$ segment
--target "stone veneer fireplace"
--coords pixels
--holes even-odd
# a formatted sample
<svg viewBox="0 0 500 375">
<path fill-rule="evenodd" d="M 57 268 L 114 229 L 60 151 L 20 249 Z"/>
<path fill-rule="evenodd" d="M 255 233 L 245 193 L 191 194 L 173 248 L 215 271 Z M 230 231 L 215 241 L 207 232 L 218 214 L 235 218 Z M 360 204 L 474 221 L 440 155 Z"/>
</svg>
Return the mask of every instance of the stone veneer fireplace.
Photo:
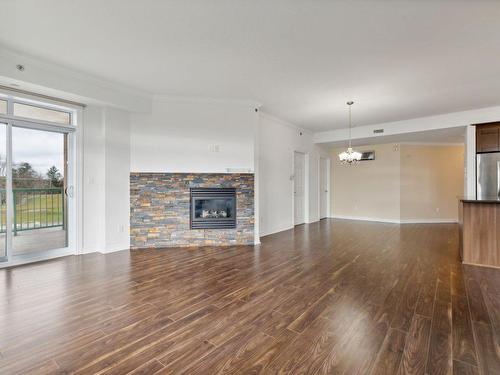
<svg viewBox="0 0 500 375">
<path fill-rule="evenodd" d="M 183 246 L 212 246 L 243 245 L 254 244 L 254 174 L 238 173 L 217 174 L 205 173 L 131 173 L 130 178 L 131 200 L 131 248 L 153 248 Z"/>
</svg>

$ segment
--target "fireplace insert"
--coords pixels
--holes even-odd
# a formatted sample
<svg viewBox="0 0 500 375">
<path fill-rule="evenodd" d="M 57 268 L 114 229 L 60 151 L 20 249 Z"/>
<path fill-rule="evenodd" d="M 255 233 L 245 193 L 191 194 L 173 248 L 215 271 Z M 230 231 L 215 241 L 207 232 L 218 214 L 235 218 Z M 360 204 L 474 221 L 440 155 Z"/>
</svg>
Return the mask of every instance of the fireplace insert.
<svg viewBox="0 0 500 375">
<path fill-rule="evenodd" d="M 191 188 L 190 191 L 190 229 L 213 229 L 236 228 L 236 192 L 235 188 Z"/>
</svg>

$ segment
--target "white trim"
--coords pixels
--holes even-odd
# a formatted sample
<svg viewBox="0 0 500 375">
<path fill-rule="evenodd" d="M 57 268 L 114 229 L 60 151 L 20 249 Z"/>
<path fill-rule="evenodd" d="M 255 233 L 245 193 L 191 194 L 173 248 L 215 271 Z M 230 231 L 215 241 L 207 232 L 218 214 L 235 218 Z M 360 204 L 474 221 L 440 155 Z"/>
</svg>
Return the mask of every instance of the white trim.
<svg viewBox="0 0 500 375">
<path fill-rule="evenodd" d="M 76 113 L 80 122 L 75 133 L 71 134 L 74 139 L 74 147 L 75 149 L 73 153 L 74 158 L 73 162 L 74 174 L 73 172 L 74 196 L 73 228 L 74 242 L 74 251 L 75 255 L 82 254 L 83 252 L 83 171 L 83 138 L 84 129 L 83 108 L 79 108 Z"/>
<path fill-rule="evenodd" d="M 329 156 L 327 159 L 327 174 L 328 178 L 327 183 L 327 188 L 328 192 L 327 197 L 327 217 L 330 217 L 332 213 L 332 193 L 333 193 L 332 189 L 332 185 L 331 181 L 333 177 L 332 168 L 332 160 Z"/>
<path fill-rule="evenodd" d="M 177 102 L 200 103 L 221 103 L 236 104 L 249 105 L 255 108 L 260 108 L 263 104 L 257 101 L 248 99 L 238 99 L 218 97 L 189 96 L 175 95 L 168 95 L 156 94 L 151 98 L 155 101 L 170 101 Z"/>
<path fill-rule="evenodd" d="M 410 224 L 429 223 L 458 223 L 458 219 L 448 218 L 431 218 L 429 219 L 404 219 L 400 220 L 401 224 Z"/>
<path fill-rule="evenodd" d="M 309 159 L 308 154 L 300 151 L 294 150 L 292 156 L 292 170 L 291 172 L 293 177 L 292 182 L 292 195 L 291 199 L 292 203 L 292 222 L 294 226 L 303 224 L 308 223 L 309 219 Z M 303 221 L 299 222 L 296 222 L 295 211 L 295 159 L 297 153 L 303 156 L 304 163 L 303 164 L 303 190 L 303 218 L 302 216 Z"/>
<path fill-rule="evenodd" d="M 466 129 L 465 143 L 464 164 L 464 196 L 472 197 L 476 197 L 476 126 L 468 126 Z"/>
<path fill-rule="evenodd" d="M 341 220 L 363 221 L 368 221 L 381 223 L 400 224 L 428 224 L 451 223 L 458 223 L 457 219 L 410 219 L 406 220 L 392 219 L 388 219 L 368 217 L 337 216 L 330 216 L 322 219 L 343 219 Z M 294 230 L 295 226 L 286 227 L 272 230 L 263 234 L 262 234 L 261 238 L 269 236 L 278 233 L 290 230 Z M 321 219 L 308 223 L 303 224 L 311 224 L 323 220 Z"/>
<path fill-rule="evenodd" d="M 254 117 L 254 124 L 253 122 L 254 130 L 254 139 L 253 144 L 254 160 L 254 164 L 253 168 L 254 172 L 253 176 L 254 178 L 254 195 L 253 199 L 254 207 L 254 244 L 260 244 L 260 145 L 259 141 L 260 127 L 260 115 L 258 111 L 256 111 Z"/>
<path fill-rule="evenodd" d="M 306 223 L 311 223 L 310 206 L 310 154 L 305 152 L 304 157 L 304 184 L 305 182 L 304 189 L 304 222 Z"/>
<path fill-rule="evenodd" d="M 334 215 L 329 218 L 348 220 L 380 222 L 398 224 L 414 224 L 435 223 L 433 224 L 442 223 L 456 223 L 459 221 L 456 219 L 445 218 L 441 219 L 439 218 L 417 219 L 392 219 L 388 218 L 366 217 L 348 216 L 338 215 Z"/>
<path fill-rule="evenodd" d="M 106 254 L 115 252 L 120 251 L 130 250 L 130 245 L 127 243 L 111 243 L 106 245 L 106 248 L 107 249 L 98 251 L 99 253 Z"/>
<path fill-rule="evenodd" d="M 46 95 L 86 104 L 98 103 L 120 108 L 130 111 L 147 112 L 151 111 L 152 97 L 151 93 L 110 81 L 37 58 L 11 50 L 0 44 L 0 84 L 8 86 L 14 84 L 19 86 L 15 88 Z M 30 68 L 20 72 L 15 66 L 21 62 Z"/>
<path fill-rule="evenodd" d="M 40 120 L 36 120 L 7 115 L 0 115 L 0 121 L 5 122 L 9 121 L 13 126 L 32 129 L 47 131 L 62 133 L 68 133 L 76 131 L 76 127 L 72 125 L 57 124 Z"/>
<path fill-rule="evenodd" d="M 320 155 L 318 159 L 318 214 L 319 220 L 330 217 L 330 195 L 331 197 L 330 186 L 330 157 L 326 157 Z M 322 171 L 321 164 L 321 160 L 325 160 L 326 176 L 323 177 L 326 179 L 326 200 L 325 204 L 326 204 L 325 216 L 321 217 L 321 200 L 322 192 L 321 179 Z"/>
<path fill-rule="evenodd" d="M 400 220 L 399 219 L 395 219 L 370 217 L 366 217 L 348 216 L 338 215 L 334 215 L 330 218 L 348 220 L 365 221 L 382 222 L 391 223 L 395 223 L 399 224 Z"/>
<path fill-rule="evenodd" d="M 477 109 L 448 113 L 434 116 L 428 116 L 398 121 L 357 126 L 352 129 L 352 140 L 359 139 L 378 138 L 390 135 L 394 135 L 421 132 L 431 130 L 464 127 L 474 124 L 497 121 L 500 116 L 500 106 Z M 314 132 L 313 143 L 327 143 L 348 140 L 348 128 L 338 128 L 326 131 Z M 373 130 L 384 128 L 384 133 L 373 133 Z"/>
<path fill-rule="evenodd" d="M 444 146 L 442 147 L 451 146 L 464 146 L 465 142 L 420 142 L 400 141 L 402 142 L 397 142 L 398 144 L 403 145 L 427 146 Z M 387 142 L 390 143 L 395 143 L 393 142 Z"/>
<path fill-rule="evenodd" d="M 0 88 L 1 99 L 7 101 L 7 114 L 0 114 L 0 121 L 4 121 L 9 123 L 14 126 L 47 131 L 64 132 L 71 132 L 76 130 L 77 126 L 78 112 L 81 111 L 81 107 L 65 106 L 60 103 L 49 101 L 45 102 L 33 99 L 29 94 L 24 94 L 20 95 L 19 93 L 13 94 Z M 17 104 L 26 105 L 39 108 L 66 113 L 70 116 L 70 123 L 66 124 L 54 122 L 33 118 L 29 118 L 15 115 L 14 110 L 14 105 Z"/>
<path fill-rule="evenodd" d="M 314 133 L 310 130 L 301 128 L 296 125 L 289 122 L 283 120 L 271 114 L 261 111 L 260 110 L 261 115 L 269 120 L 276 122 L 282 125 L 290 128 L 294 130 L 297 130 L 310 135 L 313 136 Z"/>
<path fill-rule="evenodd" d="M 74 255 L 71 249 L 67 248 L 63 248 L 61 249 L 54 249 L 45 251 L 38 254 L 32 254 L 24 256 L 20 255 L 14 256 L 12 257 L 13 259 L 7 262 L 0 262 L 0 269 L 10 267 L 22 265 L 27 264 L 33 264 L 33 263 L 45 261 L 57 258 Z"/>
<path fill-rule="evenodd" d="M 84 104 L 64 99 L 60 98 L 54 98 L 56 97 L 36 93 L 28 91 L 13 87 L 3 86 L 5 85 L 0 85 L 0 89 L 1 93 L 7 92 L 9 95 L 16 96 L 20 94 L 24 97 L 32 98 L 33 102 L 37 102 L 41 100 L 45 103 L 59 103 L 54 105 L 54 108 L 60 107 L 62 102 L 67 106 L 62 108 L 75 108 L 79 107 L 81 108 L 87 106 Z"/>
<path fill-rule="evenodd" d="M 261 234 L 260 238 L 264 237 L 277 233 L 289 230 L 294 228 L 294 225 L 288 226 L 288 225 L 280 228 L 272 229 Z"/>
<path fill-rule="evenodd" d="M 7 258 L 7 263 L 12 262 L 12 247 L 13 239 L 12 235 L 13 217 L 13 193 L 12 166 L 13 168 L 12 159 L 12 127 L 9 121 L 6 125 L 6 143 L 7 141 L 6 150 L 7 173 L 6 190 L 6 204 L 7 208 L 6 213 L 6 236 L 5 245 L 6 247 L 5 254 Z"/>
</svg>

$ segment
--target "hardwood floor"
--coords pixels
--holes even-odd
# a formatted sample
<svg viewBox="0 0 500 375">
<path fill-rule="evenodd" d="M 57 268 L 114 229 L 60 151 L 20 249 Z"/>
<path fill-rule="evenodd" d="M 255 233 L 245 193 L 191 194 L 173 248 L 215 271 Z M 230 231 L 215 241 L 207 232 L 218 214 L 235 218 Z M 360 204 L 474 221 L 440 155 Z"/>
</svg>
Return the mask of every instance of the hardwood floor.
<svg viewBox="0 0 500 375">
<path fill-rule="evenodd" d="M 260 247 L 146 250 L 70 257 L 0 271 L 0 374 L 213 374 L 217 373 L 272 374 L 500 374 L 500 270 L 460 265 L 458 258 L 458 227 L 452 224 L 402 225 L 362 222 L 325 220 L 264 238 Z"/>
</svg>

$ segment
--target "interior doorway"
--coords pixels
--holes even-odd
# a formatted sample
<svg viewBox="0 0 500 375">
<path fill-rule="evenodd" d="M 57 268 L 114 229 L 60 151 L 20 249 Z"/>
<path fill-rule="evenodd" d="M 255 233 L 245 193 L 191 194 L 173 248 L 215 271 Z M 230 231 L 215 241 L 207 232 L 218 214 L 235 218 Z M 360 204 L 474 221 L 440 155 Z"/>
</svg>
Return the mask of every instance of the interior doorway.
<svg viewBox="0 0 500 375">
<path fill-rule="evenodd" d="M 299 152 L 295 152 L 294 155 L 294 221 L 294 225 L 299 225 L 305 223 L 305 188 L 306 184 L 305 175 L 305 154 Z"/>
</svg>

